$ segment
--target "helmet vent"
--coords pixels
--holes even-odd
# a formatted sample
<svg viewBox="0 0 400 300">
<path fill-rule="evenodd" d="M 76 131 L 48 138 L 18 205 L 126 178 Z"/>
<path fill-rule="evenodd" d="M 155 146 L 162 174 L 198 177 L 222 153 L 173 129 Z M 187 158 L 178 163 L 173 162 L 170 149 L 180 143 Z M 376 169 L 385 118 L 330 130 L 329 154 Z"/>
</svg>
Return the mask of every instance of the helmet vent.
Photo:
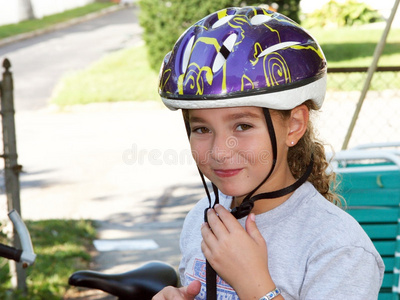
<svg viewBox="0 0 400 300">
<path fill-rule="evenodd" d="M 267 22 L 271 20 L 272 18 L 270 16 L 262 14 L 259 14 L 254 16 L 250 19 L 250 23 L 253 25 L 259 25 Z"/>
<path fill-rule="evenodd" d="M 230 15 L 223 17 L 217 21 L 212 25 L 212 29 L 218 28 L 219 27 L 229 22 L 233 17 L 233 15 Z"/>
<path fill-rule="evenodd" d="M 261 52 L 258 56 L 258 57 L 262 57 L 267 55 L 273 52 L 287 48 L 294 45 L 300 44 L 300 42 L 294 41 L 287 41 L 289 42 L 284 42 L 276 44 L 267 48 Z"/>
<path fill-rule="evenodd" d="M 182 73 L 185 73 L 187 69 L 189 62 L 189 61 L 191 54 L 192 49 L 194 42 L 195 36 L 192 36 L 188 42 L 184 51 L 182 61 L 181 67 L 182 69 Z"/>
<path fill-rule="evenodd" d="M 227 59 L 230 54 L 231 53 L 237 39 L 237 34 L 233 33 L 226 38 L 217 55 L 214 61 L 213 65 L 212 70 L 214 73 L 218 71 L 223 66 Z"/>
</svg>

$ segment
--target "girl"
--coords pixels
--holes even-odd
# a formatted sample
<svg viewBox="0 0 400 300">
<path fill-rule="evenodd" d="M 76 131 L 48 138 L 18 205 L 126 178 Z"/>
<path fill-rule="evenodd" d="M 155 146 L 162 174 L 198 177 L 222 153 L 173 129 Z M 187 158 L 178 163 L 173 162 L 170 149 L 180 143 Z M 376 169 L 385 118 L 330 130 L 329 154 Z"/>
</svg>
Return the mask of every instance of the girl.
<svg viewBox="0 0 400 300">
<path fill-rule="evenodd" d="M 187 215 L 182 232 L 180 245 L 183 257 L 180 266 L 182 288 L 165 288 L 153 299 L 212 299 L 217 295 L 217 299 L 308 299 L 377 299 L 384 272 L 383 262 L 369 238 L 353 218 L 336 206 L 339 198 L 330 190 L 335 174 L 328 174 L 323 145 L 315 140 L 309 116 L 310 111 L 321 108 L 326 89 L 326 60 L 317 42 L 297 24 L 282 15 L 256 7 L 223 9 L 206 17 L 188 29 L 177 42 L 172 52 L 166 56 L 160 74 L 160 94 L 166 106 L 172 109 L 182 109 L 193 155 L 199 169 L 207 194 Z M 209 193 L 203 176 L 211 181 L 215 193 Z"/>
</svg>

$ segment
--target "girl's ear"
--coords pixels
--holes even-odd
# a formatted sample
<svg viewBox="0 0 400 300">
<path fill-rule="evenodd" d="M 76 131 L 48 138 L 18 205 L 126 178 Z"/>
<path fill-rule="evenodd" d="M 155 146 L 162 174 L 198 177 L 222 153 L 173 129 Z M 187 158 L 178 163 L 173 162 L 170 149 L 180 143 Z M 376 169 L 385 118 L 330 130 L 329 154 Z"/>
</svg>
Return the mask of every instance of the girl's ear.
<svg viewBox="0 0 400 300">
<path fill-rule="evenodd" d="M 291 112 L 288 122 L 288 132 L 286 140 L 286 145 L 289 147 L 296 145 L 298 141 L 299 141 L 306 131 L 309 119 L 309 111 L 306 105 L 302 103 L 302 105 L 295 107 Z"/>
</svg>

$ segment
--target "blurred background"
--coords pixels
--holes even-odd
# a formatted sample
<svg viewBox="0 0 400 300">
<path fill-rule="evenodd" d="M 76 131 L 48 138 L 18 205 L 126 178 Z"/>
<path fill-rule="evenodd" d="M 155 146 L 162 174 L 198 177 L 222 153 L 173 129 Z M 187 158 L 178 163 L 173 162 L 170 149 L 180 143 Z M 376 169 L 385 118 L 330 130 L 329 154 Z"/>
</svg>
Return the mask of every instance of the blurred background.
<svg viewBox="0 0 400 300">
<path fill-rule="evenodd" d="M 27 222 L 38 256 L 37 263 L 24 274 L 25 287 L 15 289 L 7 260 L 0 260 L 0 299 L 110 299 L 104 294 L 67 287 L 68 275 L 77 270 L 87 268 L 113 273 L 128 270 L 148 260 L 161 259 L 177 266 L 179 259 L 178 237 L 185 214 L 204 193 L 190 151 L 180 114 L 164 108 L 157 94 L 158 71 L 163 58 L 186 28 L 209 13 L 231 6 L 260 5 L 288 16 L 306 28 L 320 43 L 328 62 L 328 91 L 324 106 L 313 122 L 329 151 L 338 151 L 343 148 L 377 45 L 381 40 L 395 1 L 349 0 L 336 1 L 288 0 L 269 2 L 233 0 L 207 1 L 201 0 L 146 0 L 116 1 L 72 0 L 0 0 L 0 61 L 9 58 L 14 82 L 14 96 L 16 135 L 20 173 L 21 214 Z M 346 148 L 351 148 L 361 144 L 400 141 L 400 12 L 394 18 L 375 72 Z M 0 220 L 2 228 L 1 241 L 8 244 L 9 231 L 7 192 L 2 180 L 0 184 Z M 109 241 L 113 248 L 106 251 L 94 247 L 93 241 Z M 154 241 L 157 247 L 147 248 L 146 241 Z"/>
</svg>

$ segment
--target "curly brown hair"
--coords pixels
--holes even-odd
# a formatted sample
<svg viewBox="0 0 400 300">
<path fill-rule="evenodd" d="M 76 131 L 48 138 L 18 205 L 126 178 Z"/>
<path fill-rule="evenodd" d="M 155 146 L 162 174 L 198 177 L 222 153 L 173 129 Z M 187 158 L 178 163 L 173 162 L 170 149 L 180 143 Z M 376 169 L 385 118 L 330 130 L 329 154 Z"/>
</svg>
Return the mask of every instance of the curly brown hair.
<svg viewBox="0 0 400 300">
<path fill-rule="evenodd" d="M 342 205 L 342 198 L 335 192 L 338 184 L 335 173 L 327 170 L 329 166 L 329 163 L 326 159 L 325 148 L 322 142 L 316 137 L 314 128 L 310 119 L 305 133 L 295 146 L 289 148 L 287 160 L 291 171 L 293 175 L 296 179 L 300 178 L 305 172 L 309 164 L 312 156 L 313 158 L 313 168 L 308 180 L 328 201 L 340 206 Z M 306 101 L 305 104 L 310 112 L 318 110 L 312 101 Z M 286 111 L 277 111 L 285 118 L 289 118 L 291 110 Z"/>
</svg>

